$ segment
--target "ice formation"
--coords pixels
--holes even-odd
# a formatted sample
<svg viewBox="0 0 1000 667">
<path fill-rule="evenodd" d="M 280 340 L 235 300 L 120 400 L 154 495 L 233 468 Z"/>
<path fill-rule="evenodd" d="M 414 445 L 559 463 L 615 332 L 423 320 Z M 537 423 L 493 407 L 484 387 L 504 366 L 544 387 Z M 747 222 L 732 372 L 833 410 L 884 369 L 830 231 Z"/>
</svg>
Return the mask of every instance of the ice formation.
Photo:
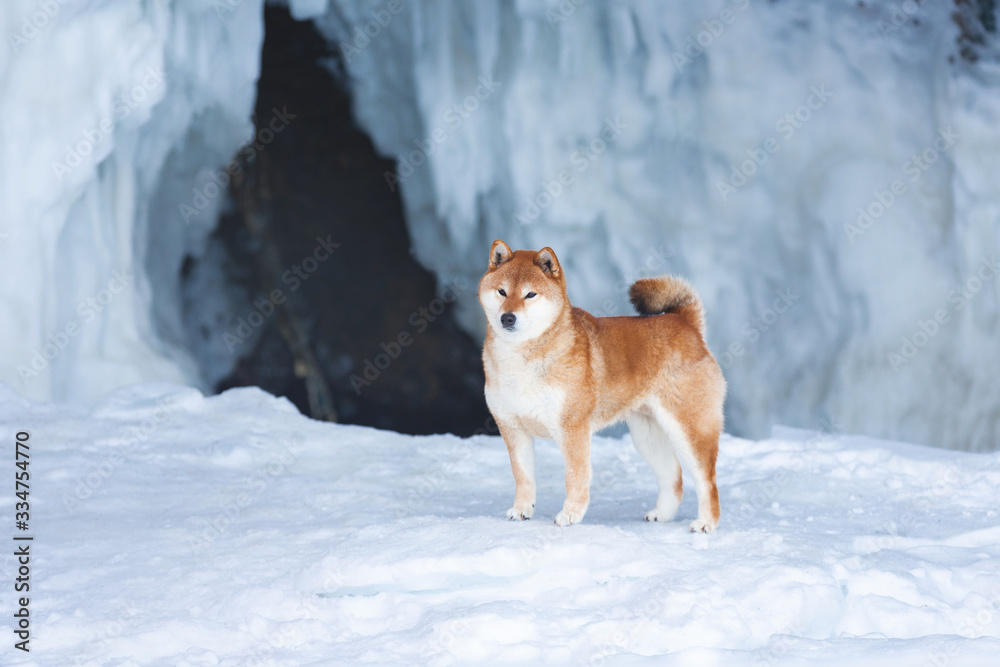
<svg viewBox="0 0 1000 667">
<path fill-rule="evenodd" d="M 995 49 L 996 12 L 990 3 L 872 2 L 584 2 L 333 2 L 290 3 L 342 47 L 358 120 L 370 133 L 379 151 L 398 160 L 398 181 L 387 174 L 387 186 L 401 190 L 417 257 L 441 276 L 477 281 L 491 240 L 502 237 L 514 247 L 554 247 L 565 266 L 574 302 L 599 314 L 629 314 L 626 285 L 640 275 L 670 270 L 689 276 L 706 300 L 710 342 L 730 381 L 729 426 L 737 432 L 761 434 L 773 421 L 815 428 L 826 419 L 843 429 L 961 449 L 994 448 L 1000 437 L 1000 412 L 994 392 L 1000 360 L 997 274 L 1000 153 L 1000 71 Z M 463 299 L 463 321 L 471 332 L 484 328 L 473 290 Z"/>
<path fill-rule="evenodd" d="M 198 383 L 198 374 L 180 343 L 179 273 L 184 254 L 197 251 L 214 225 L 221 202 L 219 170 L 254 132 L 251 120 L 263 33 L 261 0 L 248 0 L 78 3 L 65 0 L 13 0 L 0 8 L 0 118 L 0 275 L 4 285 L 0 300 L 4 334 L 0 339 L 0 379 L 29 397 L 88 403 L 115 387 L 152 378 Z"/>
</svg>

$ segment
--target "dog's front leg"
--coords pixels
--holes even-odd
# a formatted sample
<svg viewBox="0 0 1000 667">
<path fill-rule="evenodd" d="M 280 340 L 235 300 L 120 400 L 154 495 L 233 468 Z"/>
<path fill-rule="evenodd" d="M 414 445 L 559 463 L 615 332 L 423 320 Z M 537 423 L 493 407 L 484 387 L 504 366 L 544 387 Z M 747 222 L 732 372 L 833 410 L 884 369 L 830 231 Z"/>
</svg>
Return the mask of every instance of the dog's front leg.
<svg viewBox="0 0 1000 667">
<path fill-rule="evenodd" d="M 506 513 L 507 518 L 513 520 L 524 520 L 532 517 L 536 499 L 536 491 L 534 471 L 534 441 L 532 436 L 517 428 L 513 428 L 498 421 L 500 431 L 508 450 L 512 470 L 515 481 L 515 498 L 513 506 Z"/>
<path fill-rule="evenodd" d="M 582 521 L 589 505 L 589 489 L 591 478 L 591 461 L 590 457 L 591 435 L 589 428 L 584 426 L 567 429 L 559 443 L 564 457 L 565 464 L 566 498 L 563 508 L 555 518 L 555 523 L 564 526 Z"/>
</svg>

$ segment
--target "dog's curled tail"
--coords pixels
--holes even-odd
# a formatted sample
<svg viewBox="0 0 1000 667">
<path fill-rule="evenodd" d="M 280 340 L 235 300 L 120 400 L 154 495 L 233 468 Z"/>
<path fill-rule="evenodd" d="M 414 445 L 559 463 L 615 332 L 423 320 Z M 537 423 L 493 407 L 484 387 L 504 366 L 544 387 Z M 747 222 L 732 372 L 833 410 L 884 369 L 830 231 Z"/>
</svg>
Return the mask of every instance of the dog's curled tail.
<svg viewBox="0 0 1000 667">
<path fill-rule="evenodd" d="M 633 283 L 629 291 L 630 300 L 640 315 L 656 315 L 666 313 L 675 313 L 679 315 L 692 326 L 697 329 L 703 338 L 705 334 L 703 303 L 692 285 L 685 279 L 673 275 L 641 279 Z"/>
</svg>

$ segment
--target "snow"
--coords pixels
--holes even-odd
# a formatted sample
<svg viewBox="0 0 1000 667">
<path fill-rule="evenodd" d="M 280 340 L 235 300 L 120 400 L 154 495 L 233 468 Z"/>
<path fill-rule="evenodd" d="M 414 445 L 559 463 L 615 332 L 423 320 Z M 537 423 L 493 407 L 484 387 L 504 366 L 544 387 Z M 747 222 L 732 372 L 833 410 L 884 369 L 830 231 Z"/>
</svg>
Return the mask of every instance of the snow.
<svg viewBox="0 0 1000 667">
<path fill-rule="evenodd" d="M 517 247 L 553 246 L 561 256 L 576 304 L 603 315 L 628 313 L 627 283 L 644 275 L 670 271 L 689 276 L 706 300 L 709 338 L 729 380 L 729 429 L 758 438 L 775 422 L 811 427 L 830 417 L 854 432 L 956 449 L 990 450 L 1000 441 L 1000 415 L 992 392 L 1000 348 L 994 343 L 1000 308 L 997 274 L 1000 152 L 1000 49 L 993 33 L 961 37 L 952 12 L 973 12 L 973 4 L 901 1 L 782 3 L 735 0 L 652 2 L 646 0 L 441 3 L 392 0 L 274 0 L 316 26 L 345 52 L 357 119 L 381 153 L 397 158 L 400 191 L 416 256 L 442 279 L 477 280 L 489 242 L 500 237 Z M 235 150 L 249 138 L 263 32 L 263 0 L 179 0 L 172 2 L 8 0 L 0 10 L 0 258 L 0 281 L 12 287 L 0 295 L 0 379 L 30 398 L 92 404 L 109 390 L 135 382 L 163 380 L 204 388 L 230 371 L 234 355 L 209 366 L 184 329 L 179 271 L 184 255 L 202 253 L 223 202 L 218 185 Z M 483 321 L 473 294 L 457 304 L 465 329 L 482 335 Z M 116 271 L 130 277 L 124 290 L 112 291 Z M 237 294 L 211 294 L 220 304 L 243 298 Z"/>
<path fill-rule="evenodd" d="M 506 451 L 499 437 L 414 436 L 308 420 L 285 401 L 249 387 L 206 398 L 196 390 L 169 384 L 143 384 L 111 393 L 90 411 L 29 402 L 0 384 L 0 419 L 5 433 L 31 433 L 31 653 L 3 648 L 4 665 L 526 664 L 787 665 L 993 665 L 1000 648 L 1000 454 L 964 453 L 840 434 L 781 429 L 760 442 L 725 436 L 718 465 L 722 510 L 721 526 L 712 536 L 686 532 L 697 507 L 689 484 L 677 521 L 652 525 L 640 519 L 656 497 L 655 479 L 627 439 L 595 438 L 592 504 L 583 524 L 560 529 L 551 522 L 562 503 L 562 463 L 554 444 L 538 442 L 539 499 L 534 521 L 511 522 L 503 518 L 514 490 Z M 13 580 L 14 560 L 8 549 L 2 561 L 4 580 Z M 5 516 L 14 512 L 12 489 L 0 498 Z M 8 594 L 4 635 L 11 640 Z"/>
<path fill-rule="evenodd" d="M 261 0 L 179 0 L 174 2 L 6 0 L 0 8 L 0 118 L 0 280 L 6 287 L 0 295 L 0 317 L 6 324 L 0 337 L 0 379 L 30 398 L 92 403 L 113 388 L 140 381 L 161 380 L 200 384 L 200 375 L 185 348 L 181 321 L 180 266 L 186 252 L 197 253 L 214 226 L 223 199 L 211 178 L 253 133 L 251 120 L 263 33 Z"/>
<path fill-rule="evenodd" d="M 442 278 L 479 279 L 491 240 L 502 238 L 514 247 L 557 249 L 576 305 L 604 314 L 630 314 L 625 290 L 635 277 L 671 271 L 690 277 L 706 302 L 709 338 L 729 380 L 728 425 L 738 432 L 761 437 L 776 422 L 811 428 L 828 416 L 855 432 L 958 449 L 994 449 L 1000 438 L 1000 418 L 993 390 L 1000 349 L 995 343 L 1000 307 L 997 279 L 1000 151 L 1000 62 L 995 34 L 983 33 L 974 65 L 961 57 L 953 3 L 882 0 L 859 2 L 677 1 L 449 3 L 334 0 L 328 4 L 288 0 L 299 16 L 312 16 L 326 36 L 344 50 L 357 118 L 380 152 L 398 160 L 399 184 L 416 256 Z M 474 293 L 459 300 L 463 324 L 470 332 L 484 333 Z M 774 306 L 782 293 L 795 297 L 784 311 Z"/>
</svg>

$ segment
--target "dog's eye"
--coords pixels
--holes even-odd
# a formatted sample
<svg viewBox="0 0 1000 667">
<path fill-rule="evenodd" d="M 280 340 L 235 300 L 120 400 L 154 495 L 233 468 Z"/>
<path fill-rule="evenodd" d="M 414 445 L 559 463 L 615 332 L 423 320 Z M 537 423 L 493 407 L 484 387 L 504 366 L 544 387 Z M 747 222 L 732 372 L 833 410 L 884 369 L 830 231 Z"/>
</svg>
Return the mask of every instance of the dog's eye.
<svg viewBox="0 0 1000 667">
<path fill-rule="evenodd" d="M 506 297 L 507 295 L 504 289 L 499 289 L 498 291 L 501 296 Z"/>
<path fill-rule="evenodd" d="M 529 299 L 534 297 L 538 295 L 535 292 L 531 291 L 526 294 L 525 298 L 527 298 Z"/>
</svg>

